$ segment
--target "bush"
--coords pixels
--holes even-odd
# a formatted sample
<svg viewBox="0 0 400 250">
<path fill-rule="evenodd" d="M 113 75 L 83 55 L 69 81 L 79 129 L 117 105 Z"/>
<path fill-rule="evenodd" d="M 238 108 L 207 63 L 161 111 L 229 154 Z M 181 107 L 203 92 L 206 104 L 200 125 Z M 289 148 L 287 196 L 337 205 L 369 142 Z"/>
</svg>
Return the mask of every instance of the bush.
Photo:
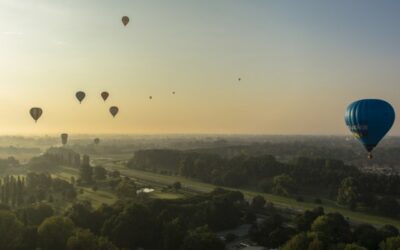
<svg viewBox="0 0 400 250">
<path fill-rule="evenodd" d="M 319 198 L 315 198 L 314 201 L 314 203 L 318 204 L 322 204 L 322 200 Z"/>
</svg>

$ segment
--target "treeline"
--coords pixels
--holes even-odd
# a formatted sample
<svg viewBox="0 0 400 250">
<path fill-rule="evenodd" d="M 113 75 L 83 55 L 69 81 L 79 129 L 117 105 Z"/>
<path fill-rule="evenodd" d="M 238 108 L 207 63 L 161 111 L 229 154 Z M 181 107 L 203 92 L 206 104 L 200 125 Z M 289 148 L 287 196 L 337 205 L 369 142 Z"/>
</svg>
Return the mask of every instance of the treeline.
<svg viewBox="0 0 400 250">
<path fill-rule="evenodd" d="M 56 178 L 51 178 L 50 174 L 40 173 L 28 173 L 26 177 L 18 176 L 6 176 L 0 180 L 0 189 L 1 205 L 14 207 L 18 207 L 43 201 L 53 202 L 56 199 L 61 199 L 67 201 L 72 201 L 76 198 L 76 193 L 73 185 L 66 181 Z"/>
<path fill-rule="evenodd" d="M 225 250 L 225 244 L 235 240 L 237 236 L 231 233 L 218 237 L 215 233 L 244 224 L 251 224 L 248 235 L 252 242 L 271 249 L 296 250 L 322 250 L 326 249 L 337 250 L 397 250 L 400 246 L 400 238 L 398 229 L 390 224 L 377 228 L 367 224 L 351 225 L 340 213 L 325 213 L 322 207 L 293 216 L 284 216 L 261 196 L 255 196 L 250 204 L 244 200 L 242 193 L 220 189 L 216 189 L 212 192 L 183 199 L 171 200 L 148 199 L 141 197 L 120 200 L 113 205 L 103 205 L 95 210 L 88 201 L 75 203 L 61 215 L 56 215 L 52 207 L 47 203 L 36 203 L 12 210 L 3 205 L 0 209 L 0 249 L 9 250 L 19 249 L 68 250 L 108 250 L 129 249 L 170 250 Z"/>
<path fill-rule="evenodd" d="M 7 170 L 12 169 L 16 167 L 19 167 L 20 165 L 19 161 L 13 157 L 7 157 L 9 158 L 1 159 L 0 160 L 0 174 L 2 174 L 6 172 Z"/>
<path fill-rule="evenodd" d="M 105 188 L 114 190 L 121 180 L 120 176 L 120 172 L 116 170 L 108 171 L 104 167 L 100 166 L 91 166 L 90 161 L 90 157 L 87 155 L 83 155 L 82 160 L 81 166 L 79 168 L 79 177 L 76 181 L 76 185 L 88 186 L 92 186 L 95 191 L 99 186 Z M 75 177 L 70 181 L 75 184 Z"/>
<path fill-rule="evenodd" d="M 392 208 L 399 204 L 397 199 L 400 195 L 400 176 L 389 176 L 360 172 L 356 167 L 344 164 L 343 161 L 328 159 L 319 159 L 300 157 L 288 163 L 277 161 L 275 157 L 269 155 L 255 156 L 238 156 L 231 158 L 224 158 L 215 154 L 205 154 L 193 152 L 169 150 L 145 150 L 135 152 L 134 156 L 128 163 L 126 167 L 158 172 L 164 174 L 180 175 L 223 186 L 251 188 L 266 192 L 295 197 L 305 195 L 322 196 L 333 200 L 337 200 L 342 204 L 354 209 L 358 207 L 372 211 L 377 211 L 383 215 L 395 217 L 400 215 L 399 208 L 395 212 L 385 213 L 390 210 L 386 205 L 382 206 L 382 202 L 386 203 L 391 198 Z M 342 182 L 351 177 L 354 184 L 348 185 Z M 352 197 L 341 197 L 340 193 L 346 193 Z M 353 194 L 354 189 L 357 193 Z"/>
<path fill-rule="evenodd" d="M 224 243 L 215 235 L 213 231 L 236 227 L 241 223 L 243 217 L 242 208 L 247 206 L 241 193 L 218 189 L 211 193 L 178 200 L 127 199 L 118 201 L 115 205 L 103 205 L 96 210 L 87 202 L 74 203 L 62 216 L 54 216 L 54 212 L 48 205 L 40 204 L 31 205 L 15 212 L 0 209 L 0 249 L 35 249 L 39 248 L 45 250 L 63 249 L 74 250 L 82 249 L 89 250 L 146 249 L 181 250 L 205 249 L 220 250 L 225 249 Z"/>
<path fill-rule="evenodd" d="M 318 250 L 328 249 L 337 250 L 392 250 L 399 249 L 400 245 L 400 238 L 398 229 L 391 225 L 386 225 L 378 229 L 368 224 L 361 224 L 351 227 L 348 221 L 340 213 L 324 213 L 323 208 L 317 208 L 297 216 L 292 222 L 296 233 L 284 244 L 280 245 L 282 250 L 307 250 L 311 249 Z M 270 233 L 277 227 L 282 224 L 282 220 L 278 217 L 275 221 L 267 220 L 259 227 L 255 229 L 255 233 L 251 233 L 252 238 L 259 241 L 260 234 L 268 237 L 273 242 L 278 241 L 282 236 L 276 233 L 274 234 Z M 271 245 L 271 241 L 266 241 L 264 245 Z"/>
<path fill-rule="evenodd" d="M 295 250 L 363 250 L 394 250 L 400 248 L 400 238 L 398 229 L 392 225 L 384 225 L 380 229 L 368 224 L 360 224 L 351 226 L 349 222 L 339 213 L 325 213 L 323 207 L 318 207 L 314 209 L 306 211 L 293 217 L 285 217 L 273 210 L 266 213 L 262 221 L 258 222 L 253 222 L 249 232 L 250 239 L 258 244 L 266 247 L 270 249 Z M 262 208 L 266 201 L 262 196 L 255 196 L 252 201 L 251 208 L 258 207 L 256 212 L 260 213 Z"/>
<path fill-rule="evenodd" d="M 81 163 L 80 155 L 72 150 L 64 147 L 57 148 L 53 147 L 55 148 L 50 148 L 42 155 L 32 158 L 28 164 L 31 169 L 35 171 L 47 171 L 58 166 L 62 165 L 66 165 L 78 167 Z"/>
</svg>

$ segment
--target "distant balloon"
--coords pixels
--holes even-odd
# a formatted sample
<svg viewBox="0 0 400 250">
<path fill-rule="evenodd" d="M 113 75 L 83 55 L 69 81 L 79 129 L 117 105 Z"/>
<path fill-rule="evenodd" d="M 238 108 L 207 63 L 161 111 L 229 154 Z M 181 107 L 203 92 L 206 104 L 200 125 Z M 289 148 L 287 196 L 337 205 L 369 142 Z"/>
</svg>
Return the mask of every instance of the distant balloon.
<svg viewBox="0 0 400 250">
<path fill-rule="evenodd" d="M 149 96 L 150 101 L 153 97 L 151 96 Z"/>
<path fill-rule="evenodd" d="M 31 117 L 35 120 L 36 123 L 37 121 L 41 116 L 43 112 L 41 108 L 37 107 L 34 107 L 30 109 L 30 113 Z"/>
<path fill-rule="evenodd" d="M 79 102 L 81 103 L 85 97 L 86 96 L 85 92 L 81 91 L 78 91 L 75 95 Z"/>
<path fill-rule="evenodd" d="M 175 95 L 175 91 L 173 91 L 172 94 Z"/>
<path fill-rule="evenodd" d="M 123 22 L 124 26 L 128 26 L 127 25 L 129 22 L 130 21 L 128 16 L 123 16 L 122 19 L 122 24 Z"/>
<path fill-rule="evenodd" d="M 114 117 L 118 114 L 119 110 L 119 108 L 115 106 L 111 106 L 109 110 L 113 117 Z"/>
<path fill-rule="evenodd" d="M 391 128 L 395 119 L 395 112 L 392 106 L 385 101 L 376 99 L 364 99 L 351 103 L 348 107 L 345 114 L 345 121 L 350 130 L 353 134 L 363 145 L 368 152 L 368 158 L 372 158 L 372 151 Z"/>
<path fill-rule="evenodd" d="M 241 81 L 243 79 L 239 78 L 238 77 L 238 81 Z"/>
<path fill-rule="evenodd" d="M 94 141 L 94 142 L 97 146 L 100 142 L 100 139 L 99 138 L 95 138 Z"/>
<path fill-rule="evenodd" d="M 108 98 L 109 96 L 109 93 L 105 91 L 101 93 L 101 96 L 105 102 Z"/>
<path fill-rule="evenodd" d="M 63 145 L 66 145 L 68 141 L 68 134 L 66 133 L 62 133 L 61 136 L 61 140 Z"/>
</svg>

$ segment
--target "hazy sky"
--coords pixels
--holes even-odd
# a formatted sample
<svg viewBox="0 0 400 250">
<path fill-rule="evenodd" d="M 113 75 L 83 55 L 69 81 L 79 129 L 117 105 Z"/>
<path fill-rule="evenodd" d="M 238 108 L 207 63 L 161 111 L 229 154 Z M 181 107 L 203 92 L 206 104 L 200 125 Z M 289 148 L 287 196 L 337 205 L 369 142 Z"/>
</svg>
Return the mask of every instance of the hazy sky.
<svg viewBox="0 0 400 250">
<path fill-rule="evenodd" d="M 0 134 L 46 134 L 63 132 L 78 133 L 217 133 L 316 134 L 348 134 L 344 121 L 344 111 L 349 103 L 359 98 L 380 98 L 388 101 L 400 111 L 400 1 L 338 0 L 334 1 L 230 0 L 144 0 L 140 1 L 96 0 L 0 0 Z M 27 113 L 32 105 L 44 108 L 43 116 L 36 125 Z M 73 95 L 78 89 L 87 92 L 87 99 L 80 106 Z M 121 114 L 113 120 L 107 109 L 112 105 L 119 105 Z M 102 90 L 108 90 L 111 95 L 106 104 L 99 98 Z M 125 29 L 120 20 L 123 15 L 128 15 L 131 21 Z M 400 120 L 395 123 L 391 135 L 400 134 Z"/>
</svg>

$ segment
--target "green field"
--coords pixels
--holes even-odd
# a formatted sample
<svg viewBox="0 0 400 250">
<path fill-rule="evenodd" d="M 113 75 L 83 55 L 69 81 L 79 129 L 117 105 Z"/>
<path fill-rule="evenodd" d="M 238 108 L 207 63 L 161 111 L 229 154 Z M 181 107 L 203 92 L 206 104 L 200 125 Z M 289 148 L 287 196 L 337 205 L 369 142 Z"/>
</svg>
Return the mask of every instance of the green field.
<svg viewBox="0 0 400 250">
<path fill-rule="evenodd" d="M 77 187 L 78 191 L 83 188 L 83 193 L 78 193 L 77 199 L 82 201 L 86 200 L 91 202 L 94 207 L 98 207 L 103 204 L 111 205 L 112 204 L 119 199 L 112 192 L 105 190 L 97 189 L 99 190 L 94 191 L 89 187 Z M 183 193 L 172 192 L 161 190 L 164 186 L 156 183 L 150 185 L 156 190 L 149 194 L 150 197 L 160 199 L 177 199 L 186 197 L 187 195 Z M 75 168 L 65 166 L 61 167 L 60 171 L 53 172 L 52 175 L 53 176 L 63 179 L 69 182 L 72 176 L 73 176 L 77 179 L 79 173 L 77 169 Z M 141 183 L 140 180 L 138 182 L 145 186 L 149 182 L 143 179 L 145 181 Z"/>
<path fill-rule="evenodd" d="M 399 220 L 373 215 L 364 213 L 351 211 L 345 208 L 337 206 L 334 202 L 323 200 L 324 204 L 316 204 L 309 202 L 298 202 L 294 199 L 275 195 L 258 192 L 226 187 L 223 188 L 242 192 L 248 200 L 257 195 L 263 195 L 267 201 L 273 202 L 276 207 L 291 209 L 299 212 L 320 206 L 324 207 L 326 212 L 338 212 L 347 217 L 354 223 L 368 223 L 377 226 L 381 226 L 387 224 L 391 224 L 400 227 L 400 222 Z M 130 169 L 125 169 L 120 166 L 115 166 L 123 175 L 140 180 L 144 180 L 159 183 L 165 185 L 170 185 L 177 181 L 182 182 L 183 188 L 192 190 L 198 192 L 209 192 L 216 188 L 217 186 L 192 180 L 178 176 L 167 176 L 154 173 Z"/>
<path fill-rule="evenodd" d="M 275 206 L 279 208 L 288 209 L 300 212 L 320 206 L 324 207 L 326 212 L 338 212 L 355 223 L 368 223 L 377 226 L 381 226 L 387 224 L 391 224 L 400 228 L 400 220 L 364 213 L 352 211 L 346 208 L 338 206 L 337 204 L 329 200 L 323 200 L 323 204 L 316 204 L 306 200 L 303 202 L 299 202 L 292 198 L 252 191 L 236 188 L 223 187 L 223 188 L 242 192 L 248 201 L 257 195 L 262 195 L 268 202 L 273 202 Z M 193 192 L 209 192 L 218 186 L 194 180 L 179 176 L 168 176 L 155 173 L 131 169 L 127 169 L 123 163 L 126 162 L 127 156 L 116 156 L 110 155 L 110 156 L 99 158 L 93 157 L 92 163 L 93 162 L 103 166 L 110 170 L 113 169 L 120 171 L 122 175 L 135 179 L 139 182 L 148 183 L 155 186 L 165 186 L 170 185 L 177 181 L 181 182 L 185 190 Z M 181 198 L 179 195 L 172 193 L 166 193 L 158 191 L 151 194 L 156 198 L 162 198 L 166 199 Z M 65 171 L 71 175 L 71 169 L 66 167 Z M 98 197 L 92 197 L 98 199 Z"/>
<path fill-rule="evenodd" d="M 81 201 L 90 201 L 91 203 L 94 207 L 98 207 L 102 205 L 102 204 L 106 204 L 110 205 L 114 203 L 118 199 L 115 195 L 110 192 L 104 190 L 100 190 L 94 191 L 89 187 L 77 187 L 78 194 L 77 199 Z M 67 181 L 71 181 L 70 180 L 73 175 L 76 179 L 78 175 L 78 170 L 74 168 L 68 167 L 62 167 L 62 171 L 58 171 L 51 174 L 54 176 Z M 82 189 L 84 193 L 79 193 L 80 189 Z"/>
</svg>

